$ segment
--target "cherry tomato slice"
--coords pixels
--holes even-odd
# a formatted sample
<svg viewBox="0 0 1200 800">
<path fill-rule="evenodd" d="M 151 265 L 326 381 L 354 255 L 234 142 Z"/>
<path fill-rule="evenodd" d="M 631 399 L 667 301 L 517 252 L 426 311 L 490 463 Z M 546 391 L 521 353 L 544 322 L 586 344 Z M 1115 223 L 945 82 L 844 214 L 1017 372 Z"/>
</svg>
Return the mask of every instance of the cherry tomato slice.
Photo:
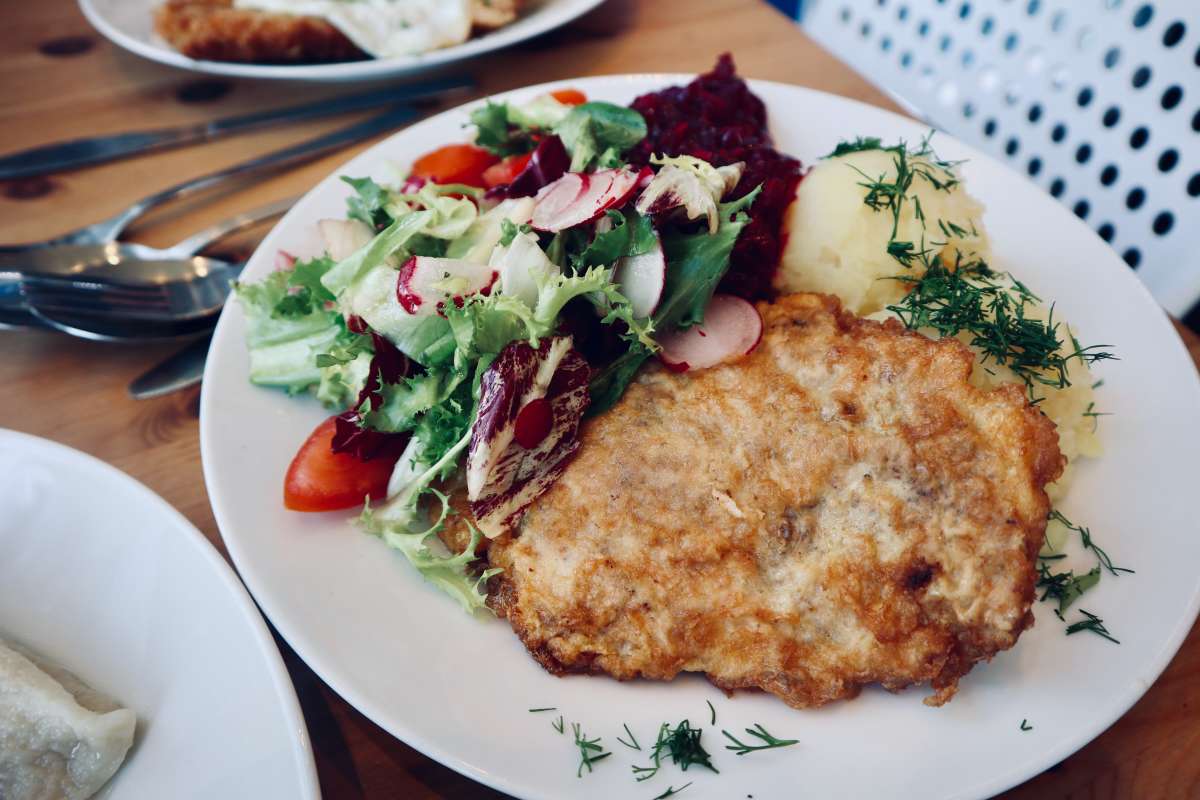
<svg viewBox="0 0 1200 800">
<path fill-rule="evenodd" d="M 330 417 L 315 429 L 301 447 L 288 469 L 284 484 L 284 506 L 293 511 L 317 512 L 342 509 L 359 506 L 368 495 L 373 499 L 384 498 L 393 467 L 398 459 L 384 457 L 363 461 L 349 453 L 333 453 L 332 448 L 336 417 Z"/>
<path fill-rule="evenodd" d="M 532 158 L 532 153 L 510 156 L 488 168 L 482 175 L 483 180 L 487 188 L 509 185 L 526 167 Z"/>
<path fill-rule="evenodd" d="M 489 168 L 500 160 L 485 149 L 469 144 L 454 144 L 444 146 L 422 156 L 415 161 L 412 168 L 412 176 L 434 181 L 439 184 L 459 183 L 480 188 L 486 188 L 482 174 Z"/>
<path fill-rule="evenodd" d="M 561 103 L 567 105 L 579 105 L 587 102 L 587 97 L 583 92 L 570 88 L 553 91 L 549 94 Z"/>
</svg>

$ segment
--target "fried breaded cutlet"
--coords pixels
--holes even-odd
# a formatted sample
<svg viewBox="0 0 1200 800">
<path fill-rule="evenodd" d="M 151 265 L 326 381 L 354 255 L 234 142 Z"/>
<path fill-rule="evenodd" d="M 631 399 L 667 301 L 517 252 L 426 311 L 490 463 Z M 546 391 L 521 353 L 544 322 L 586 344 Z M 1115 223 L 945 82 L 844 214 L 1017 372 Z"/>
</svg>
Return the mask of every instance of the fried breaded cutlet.
<svg viewBox="0 0 1200 800">
<path fill-rule="evenodd" d="M 532 505 L 517 529 L 490 544 L 489 565 L 504 569 L 493 581 L 491 601 L 540 664 L 553 673 L 582 672 L 670 680 L 682 671 L 702 672 L 723 690 L 757 687 L 777 695 L 793 707 L 809 707 L 857 695 L 864 685 L 879 683 L 891 691 L 927 681 L 935 691 L 925 702 L 941 705 L 973 665 L 1013 646 L 1032 621 L 1036 555 L 1042 544 L 1049 504 L 1044 488 L 1064 467 L 1053 424 L 1027 403 L 1023 387 L 1011 384 L 987 393 L 968 384 L 973 355 L 957 340 L 932 341 L 899 325 L 856 318 L 829 295 L 797 294 L 760 307 L 766 326 L 757 350 L 735 363 L 680 375 L 651 367 L 636 380 L 616 407 L 585 425 L 578 455 L 555 485 Z"/>
<path fill-rule="evenodd" d="M 369 57 L 337 28 L 319 17 L 275 13 L 233 7 L 233 0 L 167 0 L 155 13 L 155 28 L 158 34 L 174 48 L 190 58 L 222 61 L 273 64 L 302 64 L 360 60 Z M 504 26 L 515 20 L 520 10 L 521 0 L 472 0 L 472 26 L 475 31 L 483 32 Z"/>
</svg>

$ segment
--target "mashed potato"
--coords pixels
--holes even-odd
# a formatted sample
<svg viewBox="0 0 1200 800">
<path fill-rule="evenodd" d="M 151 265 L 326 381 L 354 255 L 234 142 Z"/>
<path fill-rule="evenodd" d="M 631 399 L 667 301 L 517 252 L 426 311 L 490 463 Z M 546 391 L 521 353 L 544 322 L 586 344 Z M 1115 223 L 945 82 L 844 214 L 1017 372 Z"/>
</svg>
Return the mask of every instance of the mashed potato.
<svg viewBox="0 0 1200 800">
<path fill-rule="evenodd" d="M 776 283 L 785 291 L 814 291 L 836 294 L 847 308 L 863 316 L 880 310 L 904 296 L 904 283 L 883 279 L 914 270 L 903 267 L 887 250 L 895 220 L 890 209 L 875 210 L 865 204 L 867 177 L 886 183 L 896 182 L 896 156 L 889 151 L 869 150 L 823 161 L 814 166 L 801 182 L 788 213 L 789 238 Z M 968 195 L 961 183 L 945 192 L 919 176 L 913 179 L 906 197 L 917 199 L 925 221 L 917 217 L 918 203 L 907 199 L 901 205 L 895 240 L 912 242 L 919 250 L 923 239 L 929 248 L 933 242 L 946 242 L 968 258 L 974 255 L 988 259 L 991 244 L 979 223 L 984 207 Z M 911 169 L 923 169 L 940 178 L 946 171 L 924 158 L 909 159 Z M 937 221 L 963 229 L 965 235 L 944 236 Z"/>
<path fill-rule="evenodd" d="M 934 181 L 915 174 L 895 215 L 885 195 L 875 209 L 866 202 L 871 184 L 896 185 L 898 168 L 896 152 L 876 149 L 852 153 L 819 162 L 800 183 L 788 217 L 788 242 L 776 282 L 781 291 L 814 291 L 837 295 L 849 311 L 878 318 L 894 315 L 886 307 L 903 299 L 908 285 L 888 278 L 904 274 L 918 279 L 925 271 L 919 258 L 906 267 L 888 252 L 889 242 L 912 242 L 915 250 L 941 251 L 949 262 L 957 251 L 964 261 L 991 260 L 991 245 L 982 223 L 983 206 L 968 194 L 963 183 L 947 182 L 955 174 L 926 156 L 909 156 L 906 166 L 912 172 L 927 171 Z M 1047 490 L 1053 500 L 1063 496 L 1075 461 L 1080 457 L 1097 457 L 1101 450 L 1096 431 L 1093 379 L 1088 366 L 1078 359 L 1067 361 L 1069 386 L 1060 389 L 1036 384 L 1031 391 L 1043 412 L 1057 424 L 1061 450 L 1068 460 L 1067 472 Z M 1008 368 L 977 359 L 971 382 L 983 389 L 1022 380 Z M 1050 310 L 1042 304 L 1027 303 L 1025 316 L 1045 320 Z M 1072 348 L 1070 332 L 1065 323 L 1057 330 L 1066 348 Z M 998 275 L 997 281 L 1012 286 L 1008 278 Z M 970 337 L 965 333 L 958 336 L 969 345 Z"/>
</svg>

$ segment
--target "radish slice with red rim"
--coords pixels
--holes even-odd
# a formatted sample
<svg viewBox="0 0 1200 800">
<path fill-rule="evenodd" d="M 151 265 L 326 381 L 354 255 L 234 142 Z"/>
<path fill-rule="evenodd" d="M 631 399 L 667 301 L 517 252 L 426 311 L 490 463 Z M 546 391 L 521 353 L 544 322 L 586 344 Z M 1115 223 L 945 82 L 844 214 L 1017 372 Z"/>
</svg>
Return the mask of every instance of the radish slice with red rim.
<svg viewBox="0 0 1200 800">
<path fill-rule="evenodd" d="M 397 300 L 407 313 L 422 316 L 436 314 L 448 301 L 461 305 L 465 297 L 481 292 L 487 293 L 496 280 L 499 273 L 491 267 L 464 260 L 419 256 L 413 256 L 406 261 L 399 271 L 396 290 Z"/>
<path fill-rule="evenodd" d="M 624 296 L 629 299 L 633 315 L 638 318 L 650 317 L 657 308 L 662 296 L 665 284 L 666 268 L 665 256 L 660 242 L 656 242 L 654 249 L 647 253 L 626 257 L 617 262 L 613 275 L 613 282 L 617 285 Z"/>
<path fill-rule="evenodd" d="M 661 347 L 660 357 L 668 368 L 677 371 L 708 368 L 735 359 L 752 351 L 761 340 L 763 329 L 762 319 L 755 307 L 744 299 L 732 295 L 714 294 L 706 309 L 703 322 L 685 330 L 669 333 L 659 337 L 658 342 Z"/>
<path fill-rule="evenodd" d="M 531 223 L 535 229 L 547 232 L 556 232 L 594 221 L 608 209 L 619 207 L 628 201 L 637 187 L 640 174 L 624 169 L 610 169 L 589 174 L 569 173 L 539 192 Z"/>
<path fill-rule="evenodd" d="M 543 225 L 568 211 L 580 196 L 585 193 L 590 183 L 590 175 L 576 173 L 568 173 L 540 189 L 535 197 L 536 204 L 531 220 L 533 227 L 544 230 Z"/>
</svg>

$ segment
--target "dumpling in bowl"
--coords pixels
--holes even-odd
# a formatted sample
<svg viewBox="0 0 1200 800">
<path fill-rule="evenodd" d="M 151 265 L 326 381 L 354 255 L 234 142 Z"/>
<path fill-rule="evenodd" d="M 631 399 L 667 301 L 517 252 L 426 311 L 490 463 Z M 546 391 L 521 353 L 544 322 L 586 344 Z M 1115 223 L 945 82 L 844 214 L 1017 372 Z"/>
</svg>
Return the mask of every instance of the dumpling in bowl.
<svg viewBox="0 0 1200 800">
<path fill-rule="evenodd" d="M 121 766 L 133 741 L 136 715 L 88 686 L 67 670 L 49 663 L 17 645 L 0 639 L 0 798 L 7 800 L 84 800 L 95 794 Z"/>
</svg>

